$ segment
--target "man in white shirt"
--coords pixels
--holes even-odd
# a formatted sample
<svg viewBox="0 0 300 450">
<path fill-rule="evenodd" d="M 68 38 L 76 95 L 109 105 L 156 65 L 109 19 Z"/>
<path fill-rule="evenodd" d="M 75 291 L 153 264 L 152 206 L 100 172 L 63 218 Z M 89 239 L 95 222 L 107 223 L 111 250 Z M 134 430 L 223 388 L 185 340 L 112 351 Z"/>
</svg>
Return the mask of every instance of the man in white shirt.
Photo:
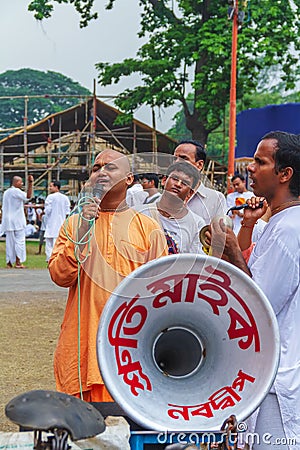
<svg viewBox="0 0 300 450">
<path fill-rule="evenodd" d="M 223 253 L 230 261 L 252 277 L 266 295 L 272 306 L 276 315 L 279 327 L 281 342 L 281 352 L 278 372 L 273 386 L 259 408 L 251 417 L 250 427 L 262 437 L 266 433 L 281 442 L 280 446 L 273 447 L 282 450 L 299 450 L 300 446 L 300 362 L 299 339 L 300 307 L 300 158 L 300 135 L 276 131 L 264 136 L 258 145 L 254 157 L 254 162 L 248 165 L 248 173 L 252 181 L 250 185 L 255 195 L 266 198 L 263 209 L 256 206 L 251 200 L 246 203 L 253 205 L 244 211 L 243 226 L 249 230 L 264 213 L 268 202 L 271 212 L 271 216 L 256 244 L 252 252 L 247 266 L 242 256 L 234 233 L 220 222 L 212 224 L 212 234 L 214 245 L 213 252 L 214 256 L 222 256 L 220 250 L 225 237 L 225 247 Z M 270 448 L 270 441 L 264 443 L 261 439 L 260 445 L 255 444 L 254 449 L 265 450 Z"/>
<path fill-rule="evenodd" d="M 134 177 L 133 184 L 127 189 L 126 196 L 126 202 L 128 206 L 134 208 L 144 203 L 144 201 L 148 196 L 148 192 L 144 191 L 139 179 L 139 175 L 134 175 Z"/>
<path fill-rule="evenodd" d="M 188 195 L 192 194 L 199 181 L 199 173 L 192 165 L 183 161 L 172 164 L 167 170 L 166 174 L 162 180 L 163 192 L 158 201 L 151 204 L 145 204 L 138 211 L 154 218 L 159 223 L 165 234 L 167 241 L 169 254 L 180 253 L 199 253 L 203 254 L 202 247 L 199 238 L 199 232 L 205 225 L 203 219 L 188 209 L 185 205 L 185 201 Z"/>
<path fill-rule="evenodd" d="M 253 192 L 247 190 L 245 177 L 241 174 L 237 174 L 232 177 L 231 182 L 235 192 L 228 194 L 226 200 L 227 204 L 227 208 L 229 209 L 236 206 L 240 206 L 246 203 L 246 200 L 254 196 Z M 239 231 L 241 226 L 241 222 L 244 214 L 243 210 L 236 210 L 230 212 L 230 217 L 232 217 L 233 223 L 233 232 L 237 235 Z"/>
<path fill-rule="evenodd" d="M 26 221 L 24 209 L 24 204 L 32 197 L 33 189 L 33 175 L 28 175 L 28 185 L 27 194 L 22 190 L 23 184 L 22 178 L 18 176 L 13 176 L 11 187 L 4 192 L 2 210 L 2 233 L 6 235 L 6 263 L 8 268 L 12 268 L 15 263 L 15 268 L 24 268 L 23 262 L 26 260 L 26 248 L 25 231 Z"/>
<path fill-rule="evenodd" d="M 36 237 L 38 233 L 38 227 L 34 225 L 34 221 L 28 221 L 27 219 L 27 223 L 25 229 L 25 236 L 26 238 L 31 237 Z"/>
<path fill-rule="evenodd" d="M 50 257 L 57 237 L 58 237 L 60 228 L 67 216 L 70 212 L 70 202 L 67 196 L 60 192 L 61 185 L 59 181 L 54 181 L 50 183 L 49 189 L 50 193 L 47 197 L 45 201 L 45 215 L 46 227 L 44 236 L 45 238 L 45 245 L 46 261 L 48 261 Z"/>
<path fill-rule="evenodd" d="M 220 192 L 207 187 L 201 182 L 200 183 L 196 191 L 192 197 L 188 200 L 187 205 L 190 210 L 204 219 L 205 224 L 209 224 L 214 217 L 221 216 L 226 214 L 226 200 L 224 195 Z M 201 172 L 206 161 L 206 153 L 204 148 L 200 142 L 193 140 L 186 140 L 180 142 L 178 146 L 175 148 L 174 155 L 176 157 L 176 161 L 184 160 L 192 164 Z"/>
<path fill-rule="evenodd" d="M 34 221 L 34 223 L 36 223 L 37 217 L 35 206 L 35 203 L 31 202 L 29 202 L 25 207 L 27 211 L 27 219 L 29 222 Z"/>
<path fill-rule="evenodd" d="M 141 184 L 144 190 L 148 195 L 144 201 L 145 204 L 153 203 L 158 201 L 161 196 L 161 194 L 158 189 L 159 183 L 159 178 L 157 174 L 153 173 L 146 173 L 141 176 Z"/>
</svg>

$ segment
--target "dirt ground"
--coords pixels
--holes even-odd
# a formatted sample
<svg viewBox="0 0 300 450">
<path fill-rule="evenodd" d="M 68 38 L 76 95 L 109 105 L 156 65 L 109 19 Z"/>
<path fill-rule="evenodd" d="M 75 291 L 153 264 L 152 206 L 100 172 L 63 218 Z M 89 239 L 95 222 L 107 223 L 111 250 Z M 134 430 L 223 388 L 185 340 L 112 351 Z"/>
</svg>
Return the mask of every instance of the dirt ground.
<svg viewBox="0 0 300 450">
<path fill-rule="evenodd" d="M 23 292 L 13 293 L 0 293 L 0 415 L 0 431 L 18 431 L 18 426 L 9 421 L 5 415 L 5 405 L 17 395 L 35 389 L 48 389 L 55 390 L 55 385 L 53 373 L 53 356 L 65 307 L 66 294 L 59 292 Z"/>
</svg>

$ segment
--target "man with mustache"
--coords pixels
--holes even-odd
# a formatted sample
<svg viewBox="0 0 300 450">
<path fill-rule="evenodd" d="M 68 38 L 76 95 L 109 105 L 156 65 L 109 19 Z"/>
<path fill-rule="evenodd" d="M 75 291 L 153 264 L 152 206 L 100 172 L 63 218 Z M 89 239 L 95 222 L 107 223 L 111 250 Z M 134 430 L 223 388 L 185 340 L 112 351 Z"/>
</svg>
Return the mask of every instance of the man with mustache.
<svg viewBox="0 0 300 450">
<path fill-rule="evenodd" d="M 226 213 L 226 200 L 224 195 L 219 191 L 209 188 L 200 180 L 194 194 L 188 198 L 187 203 L 188 208 L 203 219 L 206 225 L 208 225 L 214 217 L 220 216 Z M 199 142 L 195 140 L 185 140 L 180 142 L 174 151 L 174 155 L 176 162 L 185 161 L 193 165 L 199 171 L 199 179 L 201 180 L 201 173 L 204 167 L 206 160 L 206 152 L 203 145 Z"/>
</svg>

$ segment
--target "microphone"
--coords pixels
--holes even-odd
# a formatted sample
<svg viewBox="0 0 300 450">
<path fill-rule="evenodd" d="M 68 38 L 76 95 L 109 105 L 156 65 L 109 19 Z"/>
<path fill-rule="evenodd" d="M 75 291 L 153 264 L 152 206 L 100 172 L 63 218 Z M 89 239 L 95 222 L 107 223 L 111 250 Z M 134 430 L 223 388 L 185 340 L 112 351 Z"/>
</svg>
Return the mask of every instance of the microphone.
<svg viewBox="0 0 300 450">
<path fill-rule="evenodd" d="M 226 214 L 229 215 L 227 214 L 231 211 L 236 211 L 244 209 L 249 209 L 250 207 L 246 202 L 245 204 L 237 206 L 234 206 L 229 209 Z M 263 207 L 263 201 L 260 201 L 258 207 L 254 209 L 261 208 Z"/>
<path fill-rule="evenodd" d="M 92 195 L 93 193 L 93 197 L 95 197 L 99 199 L 101 199 L 103 194 L 103 185 L 99 183 L 96 183 L 93 188 Z"/>
</svg>

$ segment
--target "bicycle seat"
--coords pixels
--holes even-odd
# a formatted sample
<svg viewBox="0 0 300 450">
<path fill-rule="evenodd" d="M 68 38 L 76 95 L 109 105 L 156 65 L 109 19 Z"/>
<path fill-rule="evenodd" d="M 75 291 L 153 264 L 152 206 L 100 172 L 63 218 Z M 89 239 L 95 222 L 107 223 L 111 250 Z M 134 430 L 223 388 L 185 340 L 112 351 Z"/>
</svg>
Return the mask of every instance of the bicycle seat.
<svg viewBox="0 0 300 450">
<path fill-rule="evenodd" d="M 67 431 L 73 441 L 92 437 L 105 431 L 105 423 L 103 417 L 99 411 L 89 403 L 67 394 L 48 390 L 33 390 L 17 396 L 8 403 L 5 408 L 5 414 L 10 420 L 20 426 L 35 430 L 48 431 L 55 429 L 62 429 Z"/>
</svg>

